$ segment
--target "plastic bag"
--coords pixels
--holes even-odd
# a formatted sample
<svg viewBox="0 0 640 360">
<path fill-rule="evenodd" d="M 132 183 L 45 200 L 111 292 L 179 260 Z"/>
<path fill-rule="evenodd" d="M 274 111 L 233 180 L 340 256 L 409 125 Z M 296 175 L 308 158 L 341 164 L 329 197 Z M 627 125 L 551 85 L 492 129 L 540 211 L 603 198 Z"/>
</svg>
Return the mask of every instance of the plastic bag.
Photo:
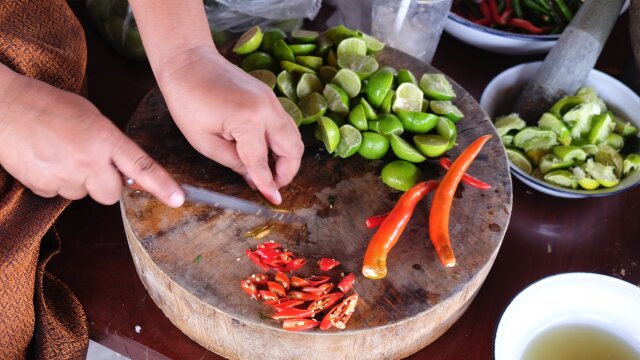
<svg viewBox="0 0 640 360">
<path fill-rule="evenodd" d="M 372 0 L 351 0 L 347 1 L 341 0 L 328 0 L 328 3 L 334 6 L 336 10 L 327 21 L 327 25 L 330 27 L 342 24 L 349 28 L 360 30 L 367 33 L 371 33 Z"/>
<path fill-rule="evenodd" d="M 245 13 L 215 2 L 211 2 L 205 6 L 206 14 L 211 28 L 216 31 L 228 31 L 232 33 L 241 33 L 253 26 L 259 26 L 264 29 L 274 27 L 278 27 L 286 31 L 291 31 L 300 27 L 302 23 L 302 17 L 296 17 L 291 18 L 283 16 L 276 19 L 267 18 L 262 16 L 256 16 Z"/>
<path fill-rule="evenodd" d="M 274 20 L 278 20 L 308 18 L 313 19 L 318 12 L 322 4 L 322 0 L 286 0 L 288 1 L 276 0 L 216 0 L 217 3 L 226 7 L 231 11 L 237 12 L 251 16 Z"/>
</svg>

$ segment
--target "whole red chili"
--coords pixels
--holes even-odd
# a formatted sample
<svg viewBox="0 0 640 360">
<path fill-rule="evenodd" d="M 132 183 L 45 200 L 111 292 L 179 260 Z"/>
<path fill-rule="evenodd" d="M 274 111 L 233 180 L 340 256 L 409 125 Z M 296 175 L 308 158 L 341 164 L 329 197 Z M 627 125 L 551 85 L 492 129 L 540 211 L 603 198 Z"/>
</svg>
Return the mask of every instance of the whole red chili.
<svg viewBox="0 0 640 360">
<path fill-rule="evenodd" d="M 451 267 L 456 265 L 456 261 L 451 244 L 449 234 L 449 225 L 451 205 L 458 185 L 464 174 L 487 141 L 491 138 L 491 135 L 483 135 L 466 148 L 455 161 L 450 169 L 445 175 L 435 192 L 432 202 L 429 217 L 429 235 L 438 256 L 442 264 L 446 267 Z"/>
<path fill-rule="evenodd" d="M 425 195 L 438 186 L 438 181 L 420 182 L 414 186 L 403 194 L 392 210 L 382 223 L 370 242 L 365 253 L 362 272 L 365 277 L 372 279 L 380 279 L 385 277 L 387 272 L 386 262 L 388 253 L 397 242 L 399 238 L 410 219 L 417 204 Z"/>
<path fill-rule="evenodd" d="M 465 173 L 462 178 L 462 182 L 469 185 L 482 190 L 486 190 L 491 189 L 491 185 L 488 184 L 472 176 Z M 440 165 L 443 169 L 448 171 L 452 165 L 452 161 L 449 159 L 444 157 L 440 159 Z"/>
</svg>

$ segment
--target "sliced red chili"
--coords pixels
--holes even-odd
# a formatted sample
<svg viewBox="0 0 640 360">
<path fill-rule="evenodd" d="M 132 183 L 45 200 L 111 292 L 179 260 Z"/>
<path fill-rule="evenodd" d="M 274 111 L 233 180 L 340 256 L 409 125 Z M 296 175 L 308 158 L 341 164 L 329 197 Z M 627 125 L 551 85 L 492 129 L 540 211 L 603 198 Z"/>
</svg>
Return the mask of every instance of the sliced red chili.
<svg viewBox="0 0 640 360">
<path fill-rule="evenodd" d="M 366 225 L 368 229 L 376 228 L 380 226 L 384 220 L 388 215 L 388 213 L 384 213 L 386 214 L 375 215 L 370 217 L 366 219 Z"/>
<path fill-rule="evenodd" d="M 340 262 L 334 259 L 330 258 L 322 258 L 317 262 L 320 270 L 323 271 L 328 271 L 333 268 L 339 265 L 341 263 Z"/>
<path fill-rule="evenodd" d="M 325 283 L 330 280 L 330 276 L 315 275 L 304 279 L 306 280 L 308 285 L 311 286 L 318 286 Z"/>
<path fill-rule="evenodd" d="M 269 267 L 262 262 L 260 258 L 256 255 L 249 249 L 248 248 L 245 252 L 246 256 L 253 262 L 265 271 L 269 271 Z"/>
<path fill-rule="evenodd" d="M 285 290 L 288 290 L 290 287 L 290 281 L 288 277 L 284 272 L 278 271 L 277 271 L 274 277 L 274 280 L 279 283 L 283 286 Z"/>
<path fill-rule="evenodd" d="M 488 184 L 472 176 L 465 173 L 462 178 L 462 182 L 469 185 L 482 190 L 486 190 L 491 189 L 491 185 Z M 448 171 L 451 167 L 453 163 L 450 159 L 444 157 L 440 159 L 440 165 L 444 170 Z"/>
<path fill-rule="evenodd" d="M 260 286 L 266 285 L 268 280 L 268 276 L 265 274 L 252 274 L 249 279 L 252 282 L 257 285 L 262 285 Z"/>
<path fill-rule="evenodd" d="M 293 287 L 301 287 L 309 285 L 309 281 L 306 280 L 296 276 L 292 276 L 290 282 Z"/>
<path fill-rule="evenodd" d="M 282 252 L 282 251 L 278 249 L 273 249 L 259 248 L 254 251 L 254 254 L 258 255 L 261 259 L 265 260 L 266 259 L 275 259 L 279 257 Z"/>
<path fill-rule="evenodd" d="M 338 285 L 338 289 L 343 292 L 346 293 L 351 289 L 354 283 L 355 279 L 355 273 L 351 273 L 342 278 Z"/>
<path fill-rule="evenodd" d="M 333 283 L 325 283 L 317 287 L 311 286 L 306 286 L 301 289 L 304 292 L 306 292 L 319 295 L 323 295 L 328 293 L 333 289 L 334 285 Z"/>
<path fill-rule="evenodd" d="M 282 246 L 278 243 L 271 241 L 269 242 L 267 242 L 260 244 L 257 245 L 257 249 L 273 249 L 282 248 Z"/>
<path fill-rule="evenodd" d="M 303 267 L 306 262 L 306 259 L 302 258 L 298 258 L 291 261 L 290 263 L 286 264 L 286 266 L 285 268 L 287 272 L 291 272 L 299 269 Z"/>
<path fill-rule="evenodd" d="M 300 300 L 285 300 L 281 299 L 280 298 L 279 303 L 275 304 L 272 305 L 275 310 L 280 311 L 284 309 L 293 307 L 304 304 L 304 301 Z"/>
<path fill-rule="evenodd" d="M 333 326 L 339 329 L 344 329 L 346 326 L 346 324 L 355 310 L 358 300 L 359 296 L 357 294 L 353 294 L 345 299 L 339 304 L 330 310 L 324 317 L 319 327 L 323 330 L 327 330 Z"/>
<path fill-rule="evenodd" d="M 252 282 L 248 279 L 245 279 L 241 280 L 241 287 L 243 291 L 244 291 L 253 298 L 256 299 L 258 296 L 258 291 L 255 283 Z"/>
<path fill-rule="evenodd" d="M 278 296 L 272 292 L 270 291 L 264 290 L 260 290 L 259 293 L 261 299 L 266 300 L 278 300 Z"/>
<path fill-rule="evenodd" d="M 330 308 L 336 304 L 345 294 L 341 292 L 335 292 L 331 293 L 325 295 L 318 299 L 310 303 L 307 309 L 315 314 L 323 311 Z"/>
<path fill-rule="evenodd" d="M 283 329 L 287 331 L 298 331 L 311 329 L 317 327 L 321 322 L 311 319 L 286 319 L 283 323 Z"/>
<path fill-rule="evenodd" d="M 292 292 L 289 292 L 288 297 L 291 299 L 307 301 L 312 301 L 316 300 L 321 296 L 311 293 L 294 291 L 290 291 Z"/>
<path fill-rule="evenodd" d="M 280 284 L 276 282 L 268 281 L 267 284 L 269 291 L 275 294 L 279 297 L 284 297 L 286 296 L 286 292 L 283 286 Z"/>
<path fill-rule="evenodd" d="M 274 319 L 278 320 L 287 319 L 291 319 L 310 318 L 314 314 L 310 311 L 305 309 L 293 308 L 286 308 L 282 310 L 271 316 Z"/>
<path fill-rule="evenodd" d="M 294 260 L 293 256 L 295 255 L 291 252 L 284 252 L 280 254 L 278 258 L 284 265 L 288 264 Z"/>
<path fill-rule="evenodd" d="M 267 300 L 263 301 L 263 304 L 273 306 L 275 307 L 276 306 L 282 302 L 282 299 L 277 299 L 275 300 Z M 287 301 L 286 299 L 285 301 Z"/>
</svg>

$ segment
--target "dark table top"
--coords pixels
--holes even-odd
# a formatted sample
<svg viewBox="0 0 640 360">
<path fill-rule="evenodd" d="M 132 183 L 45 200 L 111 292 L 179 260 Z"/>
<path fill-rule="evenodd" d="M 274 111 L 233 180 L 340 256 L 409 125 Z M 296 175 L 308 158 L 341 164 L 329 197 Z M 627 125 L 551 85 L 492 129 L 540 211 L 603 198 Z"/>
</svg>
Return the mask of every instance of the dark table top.
<svg viewBox="0 0 640 360">
<path fill-rule="evenodd" d="M 515 295 L 534 281 L 550 275 L 567 272 L 592 272 L 610 275 L 640 286 L 640 222 L 637 218 L 640 206 L 640 188 L 605 198 L 570 200 L 551 197 L 533 190 L 514 178 L 512 217 L 497 259 L 486 281 L 470 307 L 458 322 L 437 341 L 408 359 L 491 359 L 494 333 L 501 313 Z M 49 270 L 67 283 L 82 303 L 89 319 L 91 339 L 133 359 L 222 359 L 188 338 L 169 321 L 149 297 L 136 272 L 128 247 L 118 205 L 102 206 L 88 199 L 72 203 L 57 221 L 57 228 L 62 239 L 62 252 L 51 261 Z M 123 128 L 146 93 L 156 85 L 148 66 L 129 62 L 118 55 L 98 35 L 87 20 L 82 1 L 73 1 L 72 5 L 85 26 L 89 53 L 88 73 L 89 97 L 103 113 Z M 542 56 L 518 57 L 485 52 L 466 45 L 445 34 L 432 64 L 454 79 L 478 100 L 489 80 L 503 70 L 519 63 L 540 60 Z M 624 14 L 618 22 L 597 65 L 599 69 L 619 77 L 632 60 L 628 31 L 628 17 Z"/>
</svg>

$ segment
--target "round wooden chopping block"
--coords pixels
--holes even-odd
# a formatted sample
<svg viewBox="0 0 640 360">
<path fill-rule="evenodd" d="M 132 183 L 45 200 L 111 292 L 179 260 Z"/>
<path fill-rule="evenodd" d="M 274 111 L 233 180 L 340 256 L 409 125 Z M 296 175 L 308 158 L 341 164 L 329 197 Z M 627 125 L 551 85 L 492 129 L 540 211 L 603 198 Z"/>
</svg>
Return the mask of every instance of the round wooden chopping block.
<svg viewBox="0 0 640 360">
<path fill-rule="evenodd" d="M 375 230 L 367 229 L 364 222 L 367 217 L 388 212 L 400 196 L 399 192 L 384 186 L 379 176 L 383 161 L 368 161 L 357 155 L 344 159 L 329 157 L 321 144 L 303 129 L 306 148 L 299 173 L 292 183 L 282 190 L 284 207 L 305 218 L 305 224 L 279 224 L 261 218 L 190 203 L 179 209 L 169 209 L 144 192 L 127 189 L 121 202 L 122 215 L 129 244 L 137 270 L 151 297 L 171 321 L 187 335 L 208 349 L 231 359 L 261 358 L 280 359 L 395 359 L 405 357 L 430 344 L 448 329 L 465 311 L 486 277 L 497 254 L 511 214 L 512 190 L 507 160 L 500 141 L 491 122 L 469 94 L 452 81 L 457 97 L 454 102 L 466 115 L 458 124 L 458 144 L 446 155 L 453 159 L 476 138 L 484 134 L 494 134 L 468 172 L 494 186 L 491 190 L 483 191 L 461 184 L 453 202 L 450 231 L 458 266 L 444 269 L 439 262 L 428 235 L 428 214 L 431 196 L 419 205 L 401 238 L 388 257 L 388 276 L 381 280 L 367 280 L 360 273 L 366 247 Z M 268 318 L 270 308 L 251 298 L 240 289 L 240 280 L 260 270 L 245 255 L 245 250 L 270 239 L 278 242 L 298 256 L 308 258 L 307 265 L 295 274 L 302 276 L 320 273 L 315 262 L 322 257 L 336 258 L 342 265 L 328 273 L 337 282 L 342 274 L 353 272 L 357 276 L 354 290 L 361 296 L 357 308 L 345 330 L 290 332 L 281 330 L 281 322 Z M 173 123 L 160 92 L 155 88 L 143 100 L 128 126 L 127 133 L 171 172 L 179 182 L 198 186 L 262 203 L 264 199 L 248 187 L 241 177 L 195 152 Z M 393 49 L 386 49 L 377 56 L 381 64 L 410 69 L 417 75 L 437 70 Z M 443 173 L 437 165 L 437 158 L 419 165 L 426 179 L 440 179 Z M 269 234 L 260 240 L 245 236 L 246 232 L 267 224 L 273 225 Z"/>
</svg>

